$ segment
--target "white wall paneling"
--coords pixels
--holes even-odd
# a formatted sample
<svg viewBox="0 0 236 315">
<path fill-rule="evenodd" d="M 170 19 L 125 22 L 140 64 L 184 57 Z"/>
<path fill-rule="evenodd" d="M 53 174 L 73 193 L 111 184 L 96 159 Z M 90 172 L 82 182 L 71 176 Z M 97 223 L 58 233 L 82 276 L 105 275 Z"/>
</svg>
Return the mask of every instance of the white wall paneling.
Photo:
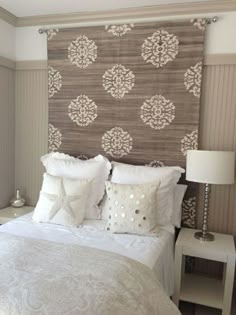
<svg viewBox="0 0 236 315">
<path fill-rule="evenodd" d="M 14 91 L 15 87 L 14 70 L 7 67 L 0 66 L 0 208 L 5 207 L 8 203 L 14 192 L 14 161 L 15 157 L 14 152 L 14 134 L 15 116 Z"/>
</svg>

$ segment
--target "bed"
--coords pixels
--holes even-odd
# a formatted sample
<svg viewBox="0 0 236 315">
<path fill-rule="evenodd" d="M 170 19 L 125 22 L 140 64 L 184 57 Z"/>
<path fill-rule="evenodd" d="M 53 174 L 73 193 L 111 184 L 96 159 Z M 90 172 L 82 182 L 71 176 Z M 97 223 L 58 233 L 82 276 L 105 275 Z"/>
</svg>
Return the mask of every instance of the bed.
<svg viewBox="0 0 236 315">
<path fill-rule="evenodd" d="M 170 209 L 175 207 L 173 187 L 180 181 L 185 184 L 184 172 L 176 171 L 176 166 L 185 168 L 187 149 L 197 149 L 202 65 L 206 21 L 202 19 L 139 23 L 120 26 L 112 25 L 48 30 L 49 126 L 48 135 L 49 151 L 55 158 L 45 156 L 43 163 L 46 170 L 38 204 L 34 213 L 35 221 L 52 223 L 33 223 L 30 215 L 0 227 L 0 311 L 5 315 L 47 315 L 52 314 L 111 315 L 179 315 L 179 311 L 170 299 L 173 289 L 173 255 L 174 233 L 159 227 L 172 221 Z M 196 186 L 190 184 L 182 206 L 182 221 L 186 227 L 194 227 L 196 214 Z M 106 187 L 107 205 L 111 215 L 107 215 L 107 222 L 92 219 L 104 194 Z M 66 196 L 81 204 L 79 216 L 68 216 L 72 209 L 64 203 Z M 94 165 L 108 165 L 110 160 L 113 164 L 112 177 L 107 183 L 110 167 L 95 170 Z M 58 226 L 65 218 L 64 225 L 75 223 L 74 218 L 83 224 L 77 228 Z M 84 196 L 88 190 L 92 169 L 95 173 L 86 201 Z M 151 178 L 159 167 L 163 178 Z M 178 177 L 164 176 L 164 172 L 178 172 Z M 131 171 L 125 170 L 127 166 L 114 166 L 116 162 L 128 164 Z M 81 159 L 88 161 L 77 169 Z M 85 210 L 85 203 L 91 204 Z M 87 162 L 88 170 L 83 167 Z M 61 202 L 58 208 L 57 199 Z M 149 233 L 156 232 L 152 237 Z"/>
<path fill-rule="evenodd" d="M 173 234 L 162 229 L 159 238 L 148 237 L 133 235 L 121 235 L 111 234 L 104 230 L 105 221 L 99 220 L 85 220 L 82 226 L 78 228 L 70 228 L 49 224 L 39 224 L 32 221 L 32 213 L 0 226 L 0 255 L 1 259 L 0 308 L 2 314 L 6 315 L 25 314 L 87 314 L 161 314 L 175 315 L 180 314 L 165 292 L 170 295 L 173 291 Z"/>
<path fill-rule="evenodd" d="M 158 279 L 169 296 L 172 296 L 174 287 L 173 270 L 173 254 L 174 234 L 168 231 L 162 230 L 158 238 L 124 234 L 112 234 L 105 231 L 106 222 L 101 220 L 85 220 L 80 228 L 69 228 L 61 226 L 49 224 L 38 224 L 32 221 L 32 214 L 28 214 L 22 217 L 21 217 L 2 226 L 0 231 L 19 236 L 32 238 L 41 240 L 45 240 L 57 243 L 72 244 L 83 246 L 86 246 L 116 253 L 133 259 L 143 264 L 152 269 Z"/>
</svg>

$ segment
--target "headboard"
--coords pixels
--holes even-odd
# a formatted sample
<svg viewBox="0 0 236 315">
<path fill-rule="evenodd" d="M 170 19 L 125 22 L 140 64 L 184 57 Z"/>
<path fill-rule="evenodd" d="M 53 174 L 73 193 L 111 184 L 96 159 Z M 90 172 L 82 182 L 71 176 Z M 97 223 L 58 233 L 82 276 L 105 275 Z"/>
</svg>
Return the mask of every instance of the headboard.
<svg viewBox="0 0 236 315">
<path fill-rule="evenodd" d="M 59 151 L 83 158 L 90 158 L 100 153 L 112 160 L 120 161 L 125 163 L 150 165 L 154 167 L 179 165 L 185 168 L 186 162 L 186 150 L 191 149 L 197 149 L 198 141 L 199 116 L 204 40 L 206 22 L 203 18 L 194 20 L 154 22 L 131 24 L 58 29 L 48 30 L 49 119 L 49 151 Z M 194 228 L 196 212 L 196 193 L 194 185 L 190 183 L 183 206 L 183 224 Z"/>
</svg>

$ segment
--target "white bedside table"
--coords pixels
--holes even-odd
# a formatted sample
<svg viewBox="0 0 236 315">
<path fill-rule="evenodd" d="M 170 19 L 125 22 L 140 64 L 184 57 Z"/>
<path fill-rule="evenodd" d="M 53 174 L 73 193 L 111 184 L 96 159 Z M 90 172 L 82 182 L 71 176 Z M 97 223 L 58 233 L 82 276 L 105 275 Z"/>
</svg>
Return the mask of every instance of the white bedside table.
<svg viewBox="0 0 236 315">
<path fill-rule="evenodd" d="M 20 208 L 9 207 L 1 209 L 0 210 L 0 225 L 8 222 L 19 217 L 31 212 L 34 210 L 34 207 L 29 206 L 25 206 Z"/>
<path fill-rule="evenodd" d="M 201 242 L 194 237 L 194 234 L 197 230 L 182 228 L 178 237 L 175 248 L 175 292 L 173 298 L 174 303 L 178 306 L 180 300 L 212 307 L 222 310 L 222 315 L 230 315 L 234 280 L 235 262 L 236 256 L 233 236 L 215 233 L 215 241 L 209 242 Z M 199 257 L 200 258 L 207 259 L 224 263 L 224 273 L 223 280 L 218 280 L 194 274 L 185 273 L 185 256 Z"/>
</svg>

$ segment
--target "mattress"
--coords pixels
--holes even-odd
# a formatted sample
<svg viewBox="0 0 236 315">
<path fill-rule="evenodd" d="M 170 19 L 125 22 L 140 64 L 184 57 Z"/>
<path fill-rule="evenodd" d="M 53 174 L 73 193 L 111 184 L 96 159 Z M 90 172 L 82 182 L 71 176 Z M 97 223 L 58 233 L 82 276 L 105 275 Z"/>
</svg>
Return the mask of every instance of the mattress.
<svg viewBox="0 0 236 315">
<path fill-rule="evenodd" d="M 125 256 L 142 263 L 152 269 L 168 295 L 170 296 L 173 294 L 174 284 L 174 261 L 173 254 L 174 234 L 165 230 L 161 230 L 159 237 L 152 237 L 122 234 L 112 234 L 106 231 L 105 228 L 106 222 L 101 220 L 85 220 L 81 226 L 77 228 L 70 228 L 62 226 L 42 223 L 35 223 L 32 219 L 32 213 L 31 213 L 5 224 L 0 227 L 0 231 L 15 235 L 31 238 L 51 241 L 52 242 L 68 244 L 75 244 L 104 250 Z"/>
</svg>

